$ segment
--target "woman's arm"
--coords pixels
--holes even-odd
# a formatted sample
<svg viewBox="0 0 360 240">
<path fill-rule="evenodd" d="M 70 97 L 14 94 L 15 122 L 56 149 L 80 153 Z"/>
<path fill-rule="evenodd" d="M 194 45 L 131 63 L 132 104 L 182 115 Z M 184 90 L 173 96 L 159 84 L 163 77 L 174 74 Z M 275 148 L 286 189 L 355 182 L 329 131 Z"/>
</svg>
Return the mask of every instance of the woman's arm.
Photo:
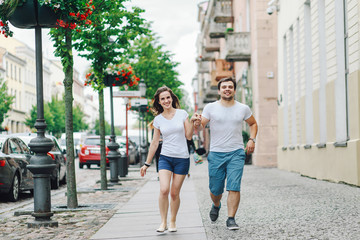
<svg viewBox="0 0 360 240">
<path fill-rule="evenodd" d="M 190 120 L 186 119 L 184 124 L 185 130 L 185 135 L 188 140 L 191 140 L 193 135 L 194 129 L 194 122 L 196 121 L 200 121 L 200 115 L 198 113 L 194 113 Z"/>
<path fill-rule="evenodd" d="M 156 128 L 154 128 L 154 133 L 153 138 L 150 145 L 146 161 L 145 163 L 149 165 L 150 165 L 153 158 L 158 147 L 160 138 L 160 130 Z M 140 172 L 140 173 L 142 177 L 146 174 L 146 169 L 147 171 L 148 166 L 145 165 L 141 167 Z"/>
</svg>

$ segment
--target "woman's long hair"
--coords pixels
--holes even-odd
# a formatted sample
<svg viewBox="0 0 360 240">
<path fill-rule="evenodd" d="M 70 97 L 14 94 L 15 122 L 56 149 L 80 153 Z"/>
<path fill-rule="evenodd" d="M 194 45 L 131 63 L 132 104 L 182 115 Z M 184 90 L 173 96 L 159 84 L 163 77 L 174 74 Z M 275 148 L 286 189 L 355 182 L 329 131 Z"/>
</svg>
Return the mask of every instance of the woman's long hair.
<svg viewBox="0 0 360 240">
<path fill-rule="evenodd" d="M 158 88 L 154 96 L 153 101 L 153 105 L 151 109 L 154 115 L 156 116 L 160 114 L 164 111 L 163 107 L 160 105 L 159 100 L 160 102 L 159 95 L 163 92 L 167 91 L 170 93 L 172 100 L 172 107 L 175 108 L 180 108 L 180 105 L 178 97 L 177 97 L 169 87 L 165 86 Z"/>
</svg>

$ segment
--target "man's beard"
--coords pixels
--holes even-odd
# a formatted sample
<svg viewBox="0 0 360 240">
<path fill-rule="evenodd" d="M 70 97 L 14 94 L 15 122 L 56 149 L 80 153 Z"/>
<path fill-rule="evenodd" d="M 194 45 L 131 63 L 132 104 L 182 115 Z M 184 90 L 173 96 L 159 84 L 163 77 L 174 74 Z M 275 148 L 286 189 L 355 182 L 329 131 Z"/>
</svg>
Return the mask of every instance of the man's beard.
<svg viewBox="0 0 360 240">
<path fill-rule="evenodd" d="M 234 98 L 234 96 L 230 96 L 226 97 L 227 96 L 222 96 L 221 99 L 227 101 L 232 101 Z"/>
</svg>

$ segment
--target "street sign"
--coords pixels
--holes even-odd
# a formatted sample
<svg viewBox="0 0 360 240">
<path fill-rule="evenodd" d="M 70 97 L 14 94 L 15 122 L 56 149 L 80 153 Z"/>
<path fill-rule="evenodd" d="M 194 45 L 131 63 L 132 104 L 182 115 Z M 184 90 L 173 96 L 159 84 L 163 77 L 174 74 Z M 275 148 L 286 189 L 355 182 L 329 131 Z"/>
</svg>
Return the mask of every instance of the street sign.
<svg viewBox="0 0 360 240">
<path fill-rule="evenodd" d="M 113 97 L 139 97 L 141 96 L 140 91 L 115 91 L 117 92 L 113 92 Z"/>
<path fill-rule="evenodd" d="M 136 106 L 147 105 L 148 103 L 147 99 L 131 99 L 131 106 L 138 107 Z"/>
</svg>

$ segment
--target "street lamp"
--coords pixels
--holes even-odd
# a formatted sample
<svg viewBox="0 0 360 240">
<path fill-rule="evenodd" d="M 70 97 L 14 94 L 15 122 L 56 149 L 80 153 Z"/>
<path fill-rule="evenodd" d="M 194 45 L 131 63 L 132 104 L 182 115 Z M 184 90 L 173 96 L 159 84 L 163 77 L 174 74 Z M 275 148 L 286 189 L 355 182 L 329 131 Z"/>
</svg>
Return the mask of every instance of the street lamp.
<svg viewBox="0 0 360 240">
<path fill-rule="evenodd" d="M 45 137 L 45 131 L 47 126 L 44 117 L 43 81 L 42 45 L 42 28 L 55 27 L 57 17 L 54 12 L 51 13 L 42 7 L 38 7 L 36 3 L 34 6 L 35 1 L 26 1 L 21 8 L 16 8 L 15 12 L 11 15 L 10 21 L 15 27 L 28 29 L 31 28 L 35 28 L 35 51 L 36 73 L 37 118 L 34 126 L 37 130 L 37 137 L 32 139 L 29 144 L 30 148 L 35 154 L 31 156 L 30 163 L 27 167 L 33 175 L 34 183 L 34 211 L 32 215 L 36 220 L 28 222 L 28 228 L 51 227 L 58 227 L 58 222 L 54 220 L 50 220 L 54 213 L 51 210 L 50 174 L 52 173 L 56 166 L 52 160 L 48 153 L 54 145 L 51 139 Z M 41 12 L 40 8 L 45 11 Z M 35 12 L 31 12 L 33 8 Z"/>
<path fill-rule="evenodd" d="M 141 79 L 139 85 L 139 89 L 141 97 L 145 97 L 146 95 L 146 85 L 144 79 Z"/>
<path fill-rule="evenodd" d="M 145 116 L 145 112 L 147 109 L 147 105 L 140 105 L 139 108 L 139 120 L 141 123 L 141 129 L 143 130 L 141 136 L 142 136 L 142 140 L 140 144 L 141 151 L 140 149 L 141 157 L 140 166 L 141 166 L 145 163 L 148 151 L 147 146 L 148 148 L 147 143 L 145 140 L 145 134 L 144 134 L 146 130 Z M 145 97 L 146 95 L 146 85 L 143 79 L 141 79 L 139 85 L 139 89 L 141 97 Z"/>
</svg>

